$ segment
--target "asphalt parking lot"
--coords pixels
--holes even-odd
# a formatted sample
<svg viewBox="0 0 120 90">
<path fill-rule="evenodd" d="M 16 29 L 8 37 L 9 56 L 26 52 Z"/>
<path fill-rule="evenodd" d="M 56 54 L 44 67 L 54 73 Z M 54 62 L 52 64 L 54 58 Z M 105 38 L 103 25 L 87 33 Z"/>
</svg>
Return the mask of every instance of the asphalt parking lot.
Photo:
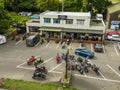
<svg viewBox="0 0 120 90">
<path fill-rule="evenodd" d="M 35 47 L 26 47 L 25 42 L 26 41 L 21 41 L 23 40 L 17 42 L 9 40 L 8 41 L 6 44 L 2 45 L 0 45 L 0 77 L 4 77 L 21 79 L 28 80 L 33 80 L 32 77 L 31 79 L 33 73 L 34 67 L 34 65 L 28 66 L 26 63 L 26 59 L 33 55 L 36 56 L 41 56 L 44 61 L 45 62 L 41 65 L 45 65 L 49 72 L 46 80 L 34 80 L 35 81 L 41 82 L 42 81 L 58 81 L 62 75 L 65 71 L 65 62 L 64 60 L 59 64 L 56 63 L 55 57 L 59 52 L 60 56 L 63 52 L 66 53 L 68 47 L 71 55 L 72 53 L 74 56 L 74 50 L 77 48 L 81 47 L 81 44 L 79 43 L 69 43 L 71 44 L 67 46 L 66 49 L 61 49 L 61 47 L 60 43 L 55 43 L 54 41 L 50 41 L 48 44 L 47 42 L 42 44 L 42 46 L 39 42 Z M 120 64 L 120 52 L 117 47 L 117 42 L 111 41 L 106 41 L 106 43 L 107 44 L 103 45 L 103 53 L 98 53 L 94 52 L 95 54 L 95 58 L 90 60 L 100 68 L 100 75 L 96 75 L 91 69 L 89 69 L 89 73 L 84 73 L 84 75 L 81 75 L 78 71 L 74 70 L 72 73 L 73 75 L 71 85 L 78 88 L 82 86 L 83 90 L 120 90 L 120 70 L 119 72 L 118 67 Z M 90 49 L 92 52 L 93 50 L 93 45 L 91 44 L 84 44 L 84 47 Z M 86 83 L 89 84 L 91 84 L 86 87 Z M 78 57 L 76 56 L 75 56 L 76 58 Z"/>
</svg>

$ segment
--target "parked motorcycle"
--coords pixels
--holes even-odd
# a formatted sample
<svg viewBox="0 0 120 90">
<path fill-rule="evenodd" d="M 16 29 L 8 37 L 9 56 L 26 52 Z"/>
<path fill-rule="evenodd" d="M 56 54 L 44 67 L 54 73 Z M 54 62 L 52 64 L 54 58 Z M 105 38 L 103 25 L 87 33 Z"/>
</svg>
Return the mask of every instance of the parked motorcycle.
<svg viewBox="0 0 120 90">
<path fill-rule="evenodd" d="M 34 65 L 37 69 L 37 65 L 44 62 L 43 61 L 41 58 L 42 57 L 37 57 L 34 63 Z"/>
<path fill-rule="evenodd" d="M 62 52 L 61 59 L 66 60 L 66 55 L 63 53 Z"/>
<path fill-rule="evenodd" d="M 36 71 L 42 72 L 46 74 L 48 73 L 48 72 L 45 66 L 40 66 L 42 67 L 38 67 L 37 66 Z"/>
<path fill-rule="evenodd" d="M 44 66 L 40 67 L 37 67 L 33 74 L 32 78 L 34 79 L 38 77 L 39 78 L 44 78 L 45 80 L 46 76 L 47 72 L 48 74 L 46 67 Z"/>
<path fill-rule="evenodd" d="M 32 56 L 28 59 L 27 60 L 27 64 L 29 65 L 33 64 L 35 60 L 36 60 L 34 56 Z"/>
<path fill-rule="evenodd" d="M 81 63 L 83 62 L 83 59 L 80 57 L 79 58 L 78 56 L 77 61 Z"/>
<path fill-rule="evenodd" d="M 32 78 L 35 79 L 36 77 L 43 78 L 45 79 L 46 77 L 45 73 L 41 72 L 36 72 L 36 70 L 33 74 Z"/>
<path fill-rule="evenodd" d="M 99 70 L 99 69 L 95 64 L 92 66 L 92 70 L 97 74 L 95 75 L 100 75 Z"/>
<path fill-rule="evenodd" d="M 57 54 L 56 59 L 57 64 L 60 63 L 60 59 L 61 61 L 59 54 Z"/>
</svg>

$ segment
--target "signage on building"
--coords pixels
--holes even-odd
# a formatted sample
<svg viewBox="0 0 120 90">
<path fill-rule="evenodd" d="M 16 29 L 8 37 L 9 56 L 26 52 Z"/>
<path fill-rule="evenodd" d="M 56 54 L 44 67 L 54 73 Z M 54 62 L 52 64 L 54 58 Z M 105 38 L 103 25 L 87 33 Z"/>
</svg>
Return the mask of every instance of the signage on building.
<svg viewBox="0 0 120 90">
<path fill-rule="evenodd" d="M 58 19 L 66 20 L 67 18 L 67 16 L 65 15 L 58 15 Z"/>
</svg>

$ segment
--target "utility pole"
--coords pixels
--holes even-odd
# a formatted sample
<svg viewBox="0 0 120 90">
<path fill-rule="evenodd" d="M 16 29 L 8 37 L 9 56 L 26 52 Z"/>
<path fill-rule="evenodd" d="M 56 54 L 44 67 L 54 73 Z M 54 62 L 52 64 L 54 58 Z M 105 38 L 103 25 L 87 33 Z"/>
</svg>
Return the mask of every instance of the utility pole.
<svg viewBox="0 0 120 90">
<path fill-rule="evenodd" d="M 62 0 L 62 12 L 64 12 L 64 0 Z"/>
<path fill-rule="evenodd" d="M 68 49 L 66 53 L 66 66 L 65 77 L 67 80 L 67 76 L 68 66 L 68 61 L 69 49 Z"/>
</svg>

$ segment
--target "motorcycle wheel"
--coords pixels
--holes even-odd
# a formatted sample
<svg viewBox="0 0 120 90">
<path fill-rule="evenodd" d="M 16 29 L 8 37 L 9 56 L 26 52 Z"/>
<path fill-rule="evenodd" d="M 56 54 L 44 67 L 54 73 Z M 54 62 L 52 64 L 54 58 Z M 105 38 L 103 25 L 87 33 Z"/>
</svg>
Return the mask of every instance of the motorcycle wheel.
<svg viewBox="0 0 120 90">
<path fill-rule="evenodd" d="M 32 76 L 33 79 L 35 79 L 35 76 Z"/>
<path fill-rule="evenodd" d="M 27 62 L 27 65 L 31 65 L 33 63 L 31 62 Z"/>
</svg>

